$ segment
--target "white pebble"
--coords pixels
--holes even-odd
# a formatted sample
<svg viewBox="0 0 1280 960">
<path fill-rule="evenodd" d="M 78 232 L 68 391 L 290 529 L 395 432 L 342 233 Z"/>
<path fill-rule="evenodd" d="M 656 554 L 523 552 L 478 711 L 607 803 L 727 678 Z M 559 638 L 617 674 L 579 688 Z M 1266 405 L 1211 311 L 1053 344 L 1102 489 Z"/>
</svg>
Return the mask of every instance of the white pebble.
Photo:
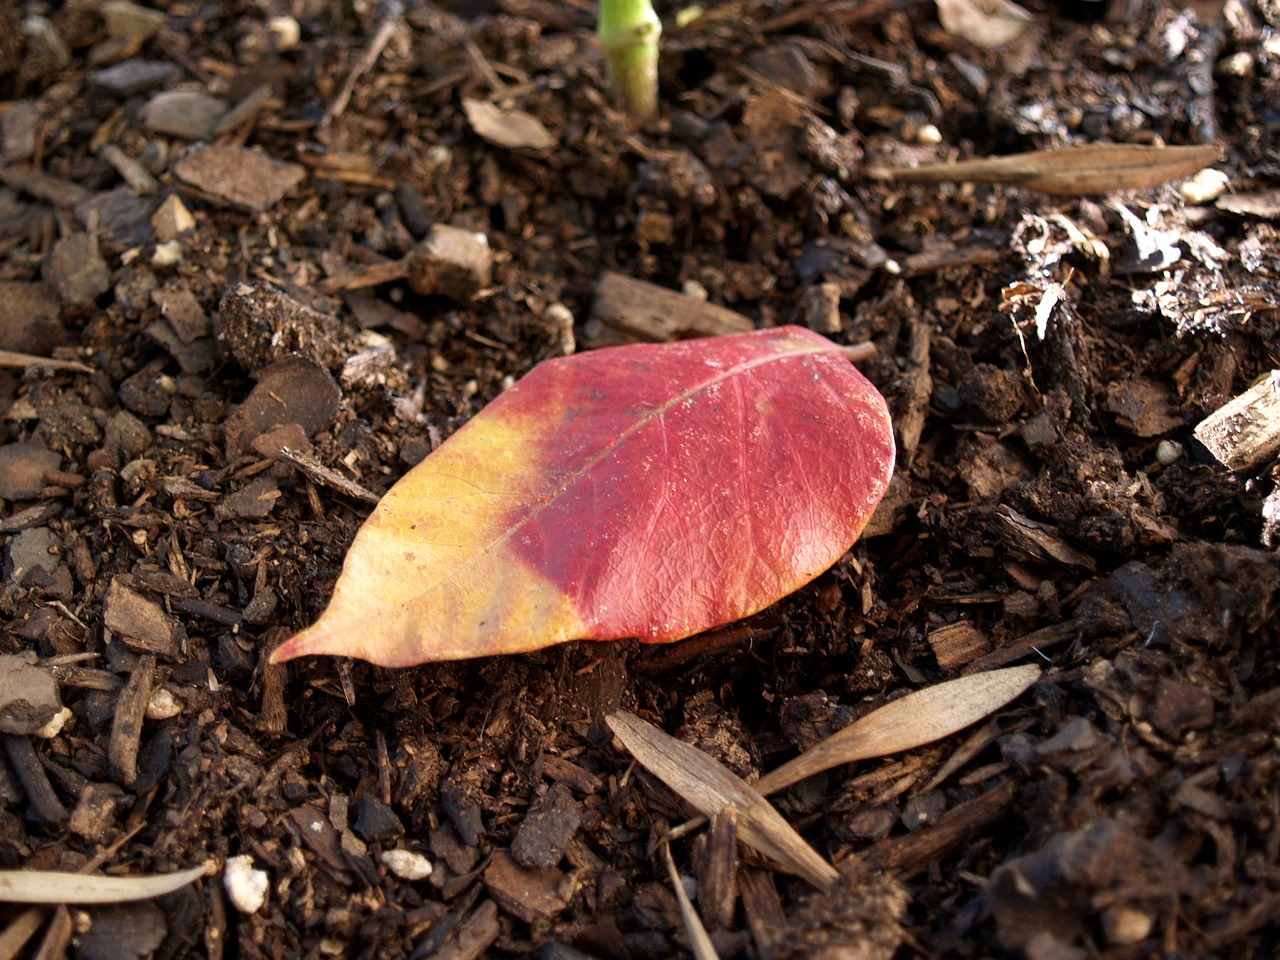
<svg viewBox="0 0 1280 960">
<path fill-rule="evenodd" d="M 1157 447 L 1156 456 L 1158 462 L 1163 466 L 1169 466 L 1182 457 L 1184 450 L 1183 445 L 1175 441 L 1167 440 L 1161 440 Z"/>
<path fill-rule="evenodd" d="M 919 144 L 926 145 L 934 145 L 942 142 L 942 135 L 939 129 L 933 124 L 923 124 L 916 132 L 916 140 Z"/>
<path fill-rule="evenodd" d="M 421 880 L 431 875 L 433 869 L 430 860 L 421 853 L 403 849 L 392 849 L 382 851 L 381 859 L 391 872 L 402 879 L 412 881 Z"/>
<path fill-rule="evenodd" d="M 269 879 L 267 873 L 254 867 L 252 856 L 246 854 L 229 858 L 224 869 L 224 884 L 228 897 L 236 909 L 243 913 L 249 914 L 257 912 L 265 903 L 269 884 Z"/>
<path fill-rule="evenodd" d="M 181 713 L 184 705 L 171 691 L 164 687 L 159 687 L 153 691 L 146 705 L 145 714 L 148 719 L 155 721 L 170 719 Z"/>
<path fill-rule="evenodd" d="M 1188 180 L 1183 182 L 1180 187 L 1180 193 L 1187 202 L 1198 205 L 1213 201 L 1223 194 L 1229 182 L 1226 173 L 1213 168 L 1207 168 L 1200 171 Z"/>
</svg>

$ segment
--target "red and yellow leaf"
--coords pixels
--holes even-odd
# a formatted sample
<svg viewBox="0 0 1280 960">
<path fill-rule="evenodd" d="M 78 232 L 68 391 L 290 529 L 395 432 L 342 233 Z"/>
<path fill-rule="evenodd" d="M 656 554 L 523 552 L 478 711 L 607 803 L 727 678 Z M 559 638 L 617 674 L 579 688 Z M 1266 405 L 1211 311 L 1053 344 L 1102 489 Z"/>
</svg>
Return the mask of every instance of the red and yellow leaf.
<svg viewBox="0 0 1280 960">
<path fill-rule="evenodd" d="M 392 666 L 528 651 L 570 640 L 636 637 L 648 642 L 670 642 L 755 613 L 808 582 L 832 564 L 853 544 L 887 487 L 895 457 L 886 402 L 834 343 L 803 328 L 786 328 L 662 345 L 626 345 L 544 362 L 474 417 L 389 491 L 355 537 L 329 606 L 319 620 L 274 651 L 274 663 L 309 654 L 344 655 Z"/>
</svg>

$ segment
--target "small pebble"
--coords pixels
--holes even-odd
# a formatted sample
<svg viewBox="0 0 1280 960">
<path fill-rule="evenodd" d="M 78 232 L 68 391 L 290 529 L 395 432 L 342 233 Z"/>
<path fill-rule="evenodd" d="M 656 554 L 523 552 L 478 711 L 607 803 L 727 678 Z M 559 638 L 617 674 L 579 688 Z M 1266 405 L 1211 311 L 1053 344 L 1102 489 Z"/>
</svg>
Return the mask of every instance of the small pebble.
<svg viewBox="0 0 1280 960">
<path fill-rule="evenodd" d="M 242 913 L 251 914 L 257 912 L 265 904 L 269 883 L 267 872 L 254 868 L 252 856 L 246 854 L 229 858 L 226 863 L 224 874 L 224 887 L 233 906 Z"/>
<path fill-rule="evenodd" d="M 1182 183 L 1179 189 L 1182 196 L 1189 203 L 1200 205 L 1213 201 L 1224 193 L 1229 181 L 1227 175 L 1222 171 L 1212 168 L 1207 168 L 1200 171 L 1192 178 Z"/>
<path fill-rule="evenodd" d="M 682 293 L 686 296 L 701 302 L 706 302 L 709 298 L 709 293 L 704 285 L 698 281 L 693 279 L 688 279 L 682 285 Z"/>
<path fill-rule="evenodd" d="M 942 136 L 940 130 L 933 124 L 924 124 L 916 131 L 916 140 L 919 144 L 926 145 L 934 145 L 942 142 Z"/>
<path fill-rule="evenodd" d="M 171 691 L 164 687 L 159 687 L 153 690 L 146 706 L 145 713 L 147 719 L 157 721 L 170 719 L 180 714 L 183 708 L 183 704 Z"/>
<path fill-rule="evenodd" d="M 1159 464 L 1166 467 L 1180 459 L 1184 451 L 1183 445 L 1175 441 L 1169 440 L 1162 440 L 1158 445 L 1156 453 L 1156 457 Z"/>
<path fill-rule="evenodd" d="M 431 875 L 433 868 L 430 860 L 421 853 L 403 849 L 391 849 L 382 852 L 381 859 L 387 866 L 390 871 L 402 879 L 412 881 L 421 880 Z"/>
</svg>

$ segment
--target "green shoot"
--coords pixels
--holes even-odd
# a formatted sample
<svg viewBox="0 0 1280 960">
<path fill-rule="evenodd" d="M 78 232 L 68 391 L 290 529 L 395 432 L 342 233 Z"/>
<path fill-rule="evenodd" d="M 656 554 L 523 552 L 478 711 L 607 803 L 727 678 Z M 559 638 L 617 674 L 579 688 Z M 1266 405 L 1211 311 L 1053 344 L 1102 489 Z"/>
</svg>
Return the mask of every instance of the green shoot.
<svg viewBox="0 0 1280 960">
<path fill-rule="evenodd" d="M 598 34 L 608 60 L 611 83 L 619 92 L 627 110 L 641 119 L 655 116 L 658 108 L 658 58 L 661 24 L 650 0 L 601 0 Z"/>
</svg>

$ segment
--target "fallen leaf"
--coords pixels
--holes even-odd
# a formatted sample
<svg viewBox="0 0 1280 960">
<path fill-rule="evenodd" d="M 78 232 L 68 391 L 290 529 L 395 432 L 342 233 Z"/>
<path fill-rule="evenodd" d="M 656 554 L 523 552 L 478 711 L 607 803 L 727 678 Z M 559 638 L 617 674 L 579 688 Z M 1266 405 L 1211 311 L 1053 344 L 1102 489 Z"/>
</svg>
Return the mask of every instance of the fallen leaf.
<svg viewBox="0 0 1280 960">
<path fill-rule="evenodd" d="M 760 794 L 767 795 L 828 769 L 862 760 L 905 751 L 949 736 L 1000 708 L 1021 694 L 1038 679 L 1041 670 L 1033 665 L 1023 665 L 964 677 L 932 686 L 907 695 L 880 708 L 834 734 L 804 753 L 761 778 L 754 786 Z"/>
<path fill-rule="evenodd" d="M 308 654 L 352 655 L 386 667 L 527 651 L 574 639 L 674 641 L 762 610 L 823 572 L 853 544 L 887 486 L 895 455 L 886 402 L 836 345 L 807 329 L 785 328 L 663 345 L 628 345 L 546 361 L 488 406 L 399 482 L 366 521 L 349 552 L 332 600 L 319 621 L 274 651 L 273 663 Z"/>
<path fill-rule="evenodd" d="M 468 121 L 479 136 L 496 145 L 511 149 L 524 149 L 536 151 L 551 150 L 556 144 L 556 140 L 538 118 L 526 112 L 513 109 L 504 109 L 487 101 L 464 98 L 463 105 Z"/>
<path fill-rule="evenodd" d="M 176 891 L 207 873 L 206 864 L 183 871 L 161 875 L 114 876 L 87 875 L 54 871 L 0 870 L 0 902 L 52 904 L 110 904 L 158 897 Z"/>
<path fill-rule="evenodd" d="M 1219 158 L 1219 148 L 1213 145 L 1159 147 L 1128 144 L 1090 144 L 1003 156 L 924 166 L 893 168 L 885 172 L 900 180 L 921 182 L 958 181 L 1008 184 L 1042 191 L 1050 194 L 1075 196 L 1143 189 L 1190 176 Z"/>
<path fill-rule="evenodd" d="M 828 889 L 838 876 L 836 870 L 815 851 L 758 792 L 717 761 L 695 747 L 672 737 L 653 725 L 629 713 L 619 712 L 606 717 L 606 723 L 635 759 L 687 802 L 709 818 L 732 805 L 737 813 L 738 835 L 742 842 L 821 889 Z"/>
</svg>

